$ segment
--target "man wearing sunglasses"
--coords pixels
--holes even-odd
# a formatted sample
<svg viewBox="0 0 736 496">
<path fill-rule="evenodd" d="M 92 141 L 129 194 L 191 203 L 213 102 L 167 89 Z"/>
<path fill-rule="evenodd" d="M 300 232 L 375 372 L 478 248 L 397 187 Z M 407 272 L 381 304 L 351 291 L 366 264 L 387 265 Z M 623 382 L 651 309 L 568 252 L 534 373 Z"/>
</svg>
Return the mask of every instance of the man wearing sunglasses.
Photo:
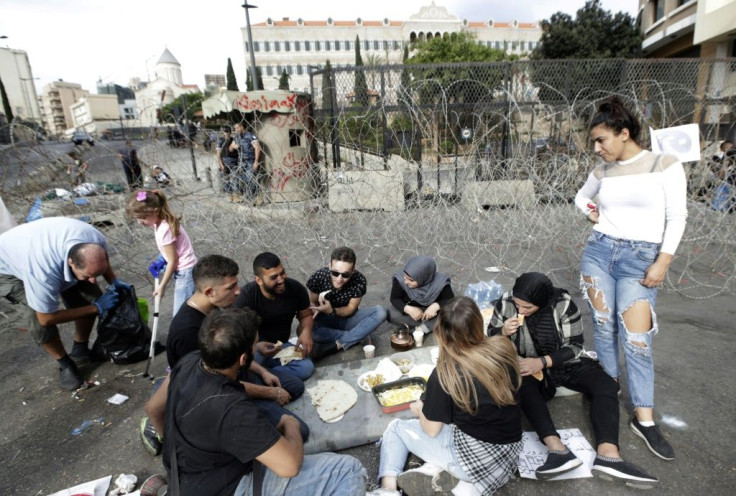
<svg viewBox="0 0 736 496">
<path fill-rule="evenodd" d="M 356 254 L 350 247 L 339 247 L 332 252 L 329 266 L 317 270 L 309 279 L 306 285 L 310 292 L 311 307 L 315 317 L 312 336 L 315 343 L 312 358 L 318 360 L 359 343 L 368 336 L 386 320 L 386 310 L 381 305 L 358 310 L 361 300 L 366 293 L 367 287 L 367 280 L 360 272 L 355 270 Z"/>
</svg>

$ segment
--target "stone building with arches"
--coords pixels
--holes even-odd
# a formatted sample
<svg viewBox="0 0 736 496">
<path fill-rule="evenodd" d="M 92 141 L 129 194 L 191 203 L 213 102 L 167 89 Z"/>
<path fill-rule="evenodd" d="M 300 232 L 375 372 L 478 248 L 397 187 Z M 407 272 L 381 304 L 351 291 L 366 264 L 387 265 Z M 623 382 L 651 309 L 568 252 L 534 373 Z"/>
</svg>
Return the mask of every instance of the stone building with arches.
<svg viewBox="0 0 736 496">
<path fill-rule="evenodd" d="M 501 22 L 493 19 L 477 20 L 460 19 L 445 8 L 433 2 L 405 20 L 367 20 L 360 18 L 352 20 L 337 20 L 330 17 L 325 20 L 292 19 L 285 17 L 280 20 L 269 19 L 252 25 L 253 47 L 248 45 L 246 29 L 242 29 L 245 51 L 246 65 L 248 67 L 250 50 L 254 50 L 256 65 L 260 68 L 265 89 L 274 89 L 278 87 L 278 80 L 284 70 L 291 76 L 290 89 L 310 92 L 308 72 L 310 67 L 322 67 L 328 59 L 333 67 L 352 66 L 355 61 L 355 39 L 359 37 L 363 61 L 366 66 L 402 63 L 404 44 L 463 31 L 474 34 L 478 43 L 524 57 L 536 47 L 542 35 L 542 30 L 538 22 L 505 21 Z M 315 81 L 315 86 L 319 85 L 322 81 Z"/>
</svg>

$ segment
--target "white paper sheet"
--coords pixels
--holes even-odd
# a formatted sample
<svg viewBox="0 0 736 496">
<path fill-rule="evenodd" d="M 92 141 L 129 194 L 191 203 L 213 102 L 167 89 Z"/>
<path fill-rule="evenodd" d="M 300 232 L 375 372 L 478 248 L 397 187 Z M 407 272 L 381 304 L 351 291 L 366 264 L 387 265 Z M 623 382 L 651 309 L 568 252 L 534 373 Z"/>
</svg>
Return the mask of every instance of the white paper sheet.
<svg viewBox="0 0 736 496">
<path fill-rule="evenodd" d="M 685 125 L 656 130 L 650 127 L 650 131 L 652 150 L 655 153 L 665 153 L 675 155 L 680 162 L 699 161 L 701 157 L 700 154 L 700 137 L 699 126 L 696 124 Z"/>
<path fill-rule="evenodd" d="M 91 494 L 95 496 L 105 496 L 110 484 L 112 476 L 107 476 L 99 479 L 74 486 L 52 494 L 48 496 L 70 496 L 74 494 Z"/>
<path fill-rule="evenodd" d="M 592 477 L 591 469 L 595 458 L 596 453 L 579 429 L 558 429 L 562 443 L 579 458 L 583 461 L 582 465 L 571 471 L 557 477 L 551 480 L 559 480 Z M 523 446 L 519 461 L 519 472 L 522 478 L 536 479 L 535 470 L 544 463 L 547 457 L 547 448 L 539 439 L 535 432 L 524 432 L 522 436 Z"/>
</svg>

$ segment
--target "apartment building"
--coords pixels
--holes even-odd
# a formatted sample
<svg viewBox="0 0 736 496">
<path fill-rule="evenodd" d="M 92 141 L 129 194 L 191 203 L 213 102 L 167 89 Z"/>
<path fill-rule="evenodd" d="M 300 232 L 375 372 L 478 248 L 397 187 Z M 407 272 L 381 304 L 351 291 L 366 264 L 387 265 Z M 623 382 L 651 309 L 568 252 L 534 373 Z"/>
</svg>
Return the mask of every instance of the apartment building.
<svg viewBox="0 0 736 496">
<path fill-rule="evenodd" d="M 27 119 L 38 122 L 42 119 L 32 71 L 26 51 L 9 48 L 0 47 L 0 66 L 2 70 L 1 76 L 11 109 L 15 118 Z M 0 112 L 4 111 L 0 106 Z"/>
<path fill-rule="evenodd" d="M 647 57 L 655 58 L 670 57 L 736 57 L 734 39 L 736 32 L 736 0 L 640 0 L 641 31 L 644 37 L 642 48 Z"/>
<path fill-rule="evenodd" d="M 75 129 L 82 128 L 92 135 L 100 135 L 101 132 L 112 127 L 120 127 L 119 121 L 121 116 L 117 95 L 104 94 L 98 95 L 91 94 L 82 98 L 70 107 L 73 121 L 71 128 Z"/>
<path fill-rule="evenodd" d="M 271 19 L 252 25 L 253 48 L 256 64 L 260 68 L 265 89 L 274 89 L 278 87 L 278 79 L 284 70 L 291 76 L 290 87 L 295 90 L 309 91 L 309 67 L 322 67 L 328 59 L 333 67 L 352 66 L 355 61 L 355 39 L 359 36 L 362 59 L 365 65 L 397 64 L 402 62 L 404 45 L 411 42 L 463 31 L 472 33 L 480 44 L 523 56 L 535 48 L 542 34 L 541 27 L 535 22 L 497 22 L 492 19 L 471 21 L 459 18 L 433 3 L 422 8 L 406 20 L 364 20 L 360 18 L 353 20 L 311 20 L 283 18 L 279 20 Z M 242 32 L 245 46 L 246 66 L 249 66 L 250 47 L 247 41 L 246 28 Z"/>
<path fill-rule="evenodd" d="M 73 127 L 73 119 L 70 107 L 82 98 L 88 96 L 89 92 L 83 89 L 80 84 L 67 82 L 60 80 L 48 84 L 44 87 L 41 97 L 44 125 L 50 135 L 63 135 L 67 129 Z"/>
</svg>

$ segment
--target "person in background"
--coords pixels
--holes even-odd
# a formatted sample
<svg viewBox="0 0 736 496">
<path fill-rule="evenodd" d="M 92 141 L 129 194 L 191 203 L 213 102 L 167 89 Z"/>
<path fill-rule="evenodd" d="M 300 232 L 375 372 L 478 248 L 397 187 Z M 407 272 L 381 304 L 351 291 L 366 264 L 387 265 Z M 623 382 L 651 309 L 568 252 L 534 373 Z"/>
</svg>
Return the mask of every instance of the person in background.
<svg viewBox="0 0 736 496">
<path fill-rule="evenodd" d="M 121 161 L 125 175 L 130 191 L 143 187 L 143 179 L 141 167 L 137 149 L 133 146 L 131 141 L 126 141 L 125 147 L 118 149 L 118 156 Z"/>
</svg>

